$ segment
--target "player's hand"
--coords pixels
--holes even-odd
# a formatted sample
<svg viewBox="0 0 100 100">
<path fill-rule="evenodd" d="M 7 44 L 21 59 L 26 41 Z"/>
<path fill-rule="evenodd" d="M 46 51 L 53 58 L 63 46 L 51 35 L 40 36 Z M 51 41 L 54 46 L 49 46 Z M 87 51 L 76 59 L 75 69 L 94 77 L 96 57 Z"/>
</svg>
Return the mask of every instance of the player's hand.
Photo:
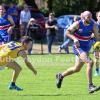
<svg viewBox="0 0 100 100">
<path fill-rule="evenodd" d="M 35 75 L 36 76 L 37 75 L 37 71 L 35 69 L 33 72 Z"/>
<path fill-rule="evenodd" d="M 92 33 L 91 38 L 93 38 L 94 37 L 94 33 Z"/>
<path fill-rule="evenodd" d="M 80 46 L 79 40 L 78 39 L 74 39 L 74 42 L 76 46 Z"/>
<path fill-rule="evenodd" d="M 9 27 L 9 29 L 7 31 L 8 34 L 11 34 L 12 32 L 12 27 Z"/>
<path fill-rule="evenodd" d="M 55 25 L 53 25 L 52 28 L 55 28 Z"/>
</svg>

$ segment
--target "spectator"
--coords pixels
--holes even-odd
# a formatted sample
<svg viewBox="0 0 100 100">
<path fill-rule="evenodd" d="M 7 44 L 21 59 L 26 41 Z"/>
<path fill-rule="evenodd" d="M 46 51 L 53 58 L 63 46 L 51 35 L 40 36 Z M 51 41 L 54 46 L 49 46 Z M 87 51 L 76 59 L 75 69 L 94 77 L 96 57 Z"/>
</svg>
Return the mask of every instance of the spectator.
<svg viewBox="0 0 100 100">
<path fill-rule="evenodd" d="M 21 39 L 23 35 L 23 28 L 26 27 L 27 27 L 27 25 L 31 17 L 31 13 L 29 9 L 28 10 L 28 5 L 26 4 L 25 3 L 24 8 L 21 12 L 20 15 L 20 29 L 21 27 L 20 33 Z"/>
<path fill-rule="evenodd" d="M 31 18 L 29 22 L 27 27 L 26 36 L 29 36 L 33 39 L 31 48 L 28 50 L 28 54 L 33 54 L 32 48 L 36 38 L 36 29 L 38 28 L 38 24 L 37 26 L 34 18 Z"/>
<path fill-rule="evenodd" d="M 13 3 L 10 3 L 8 10 L 8 14 L 11 15 L 15 24 L 15 28 L 17 28 L 17 21 L 18 17 L 16 16 L 18 16 L 18 12 L 17 11 L 14 7 Z M 17 40 L 17 33 L 16 29 L 13 30 L 14 36 L 14 40 Z"/>
<path fill-rule="evenodd" d="M 75 22 L 78 21 L 78 17 L 76 16 L 72 19 L 74 20 L 71 20 L 69 25 L 66 26 L 64 30 L 64 43 L 63 44 L 59 46 L 59 50 L 58 50 L 60 53 L 63 48 L 67 53 L 68 55 L 69 53 L 69 48 L 68 47 L 69 45 L 72 41 L 72 39 L 68 37 L 65 33 L 68 28 L 69 26 L 70 28 L 70 24 L 71 25 Z"/>
<path fill-rule="evenodd" d="M 57 22 L 58 21 L 54 20 L 54 15 L 55 14 L 51 13 L 49 15 L 49 20 L 46 21 L 45 26 L 47 29 L 47 34 L 46 32 L 47 37 L 47 41 L 48 49 L 48 53 L 51 54 L 51 47 L 56 35 L 55 32 L 56 29 L 57 31 L 58 27 Z"/>
<path fill-rule="evenodd" d="M 1 5 L 4 7 L 4 14 L 6 14 L 7 13 L 5 7 L 5 2 L 3 1 Z"/>
</svg>

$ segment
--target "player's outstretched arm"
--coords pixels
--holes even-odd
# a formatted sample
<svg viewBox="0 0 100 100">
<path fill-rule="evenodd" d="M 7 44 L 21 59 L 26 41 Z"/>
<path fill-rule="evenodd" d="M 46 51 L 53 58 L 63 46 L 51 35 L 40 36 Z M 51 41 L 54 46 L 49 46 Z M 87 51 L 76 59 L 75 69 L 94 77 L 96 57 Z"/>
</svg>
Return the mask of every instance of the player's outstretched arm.
<svg viewBox="0 0 100 100">
<path fill-rule="evenodd" d="M 8 20 L 10 21 L 11 25 L 7 31 L 9 35 L 10 34 L 12 33 L 12 30 L 15 26 L 15 24 L 13 20 L 12 16 L 8 15 Z"/>
<path fill-rule="evenodd" d="M 36 77 L 37 72 L 33 67 L 31 63 L 28 61 L 26 52 L 24 51 L 20 51 L 18 55 L 19 56 L 21 56 L 24 60 L 27 67 L 31 70 L 32 70 Z"/>
</svg>

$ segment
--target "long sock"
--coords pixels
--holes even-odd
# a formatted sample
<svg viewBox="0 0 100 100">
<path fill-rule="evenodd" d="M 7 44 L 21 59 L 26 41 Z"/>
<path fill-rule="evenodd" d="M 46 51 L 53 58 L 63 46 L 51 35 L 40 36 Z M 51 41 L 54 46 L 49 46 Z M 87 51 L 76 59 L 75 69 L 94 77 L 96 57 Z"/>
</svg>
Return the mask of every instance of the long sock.
<svg viewBox="0 0 100 100">
<path fill-rule="evenodd" d="M 63 75 L 61 74 L 60 73 L 60 78 L 64 79 L 63 78 Z"/>
<path fill-rule="evenodd" d="M 94 84 L 90 83 L 89 86 L 90 87 Z"/>
<path fill-rule="evenodd" d="M 95 71 L 99 72 L 99 68 L 95 68 Z"/>
<path fill-rule="evenodd" d="M 15 82 L 11 82 L 10 86 L 11 84 L 11 86 L 15 86 Z"/>
</svg>

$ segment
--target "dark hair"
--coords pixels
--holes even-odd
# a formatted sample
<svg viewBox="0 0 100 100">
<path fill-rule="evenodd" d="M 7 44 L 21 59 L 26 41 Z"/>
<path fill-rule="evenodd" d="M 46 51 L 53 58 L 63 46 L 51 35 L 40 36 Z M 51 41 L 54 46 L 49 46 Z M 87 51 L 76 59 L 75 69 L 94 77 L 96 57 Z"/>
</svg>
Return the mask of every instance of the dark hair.
<svg viewBox="0 0 100 100">
<path fill-rule="evenodd" d="M 24 36 L 21 38 L 21 42 L 22 44 L 26 43 L 27 45 L 31 40 L 32 42 L 32 38 L 28 36 Z"/>
</svg>

